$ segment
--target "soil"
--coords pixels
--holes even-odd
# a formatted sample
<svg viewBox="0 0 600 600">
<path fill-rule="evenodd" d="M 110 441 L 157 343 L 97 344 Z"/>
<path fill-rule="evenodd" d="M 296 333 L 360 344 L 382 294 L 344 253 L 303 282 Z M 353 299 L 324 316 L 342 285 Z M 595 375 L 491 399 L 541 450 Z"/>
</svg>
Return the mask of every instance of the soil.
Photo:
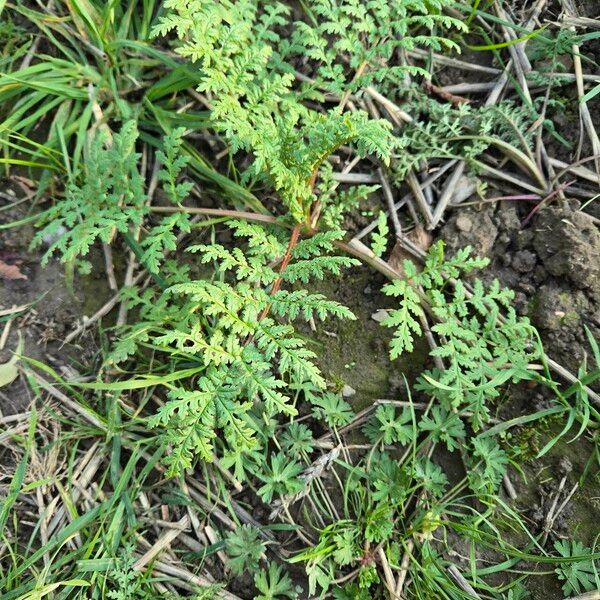
<svg viewBox="0 0 600 600">
<path fill-rule="evenodd" d="M 382 327 L 376 319 L 377 312 L 394 306 L 394 300 L 380 292 L 386 280 L 373 273 L 372 269 L 360 266 L 346 272 L 340 278 L 320 283 L 315 290 L 345 305 L 353 311 L 356 320 L 341 320 L 331 319 L 323 323 L 317 323 L 315 332 L 305 327 L 304 332 L 317 356 L 322 370 L 326 377 L 335 383 L 337 388 L 346 392 L 347 398 L 356 413 L 371 405 L 374 400 L 383 398 L 406 399 L 405 377 L 410 386 L 422 369 L 422 365 L 427 362 L 429 348 L 424 340 L 419 341 L 413 353 L 391 363 L 389 359 L 389 344 L 393 330 Z"/>
</svg>

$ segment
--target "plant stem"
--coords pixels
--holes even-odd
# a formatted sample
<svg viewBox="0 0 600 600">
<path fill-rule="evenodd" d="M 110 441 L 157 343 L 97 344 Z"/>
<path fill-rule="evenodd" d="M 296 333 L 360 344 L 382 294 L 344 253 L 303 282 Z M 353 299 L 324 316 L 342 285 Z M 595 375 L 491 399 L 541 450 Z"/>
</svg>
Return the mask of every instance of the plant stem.
<svg viewBox="0 0 600 600">
<path fill-rule="evenodd" d="M 274 283 L 271 291 L 271 295 L 275 294 L 279 289 L 281 285 L 282 279 L 281 275 L 289 263 L 291 258 L 292 252 L 298 241 L 302 224 L 299 223 L 293 228 L 289 243 L 281 263 L 278 276 Z M 258 319 L 259 322 L 268 315 L 270 308 L 270 303 L 263 310 Z"/>
<path fill-rule="evenodd" d="M 244 220 L 272 224 L 277 222 L 277 217 L 270 215 L 266 215 L 253 212 L 224 209 L 176 206 L 169 207 L 157 206 L 153 206 L 148 209 L 153 213 L 170 214 L 184 212 L 190 214 L 223 217 L 227 217 Z"/>
</svg>

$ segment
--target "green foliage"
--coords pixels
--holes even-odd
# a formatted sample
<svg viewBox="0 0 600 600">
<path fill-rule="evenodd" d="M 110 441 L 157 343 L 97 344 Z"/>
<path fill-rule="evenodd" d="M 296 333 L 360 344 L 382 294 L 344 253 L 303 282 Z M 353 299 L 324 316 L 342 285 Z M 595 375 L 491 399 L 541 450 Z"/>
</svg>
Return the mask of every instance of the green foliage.
<svg viewBox="0 0 600 600">
<path fill-rule="evenodd" d="M 46 224 L 34 237 L 34 247 L 48 241 L 49 247 L 41 261 L 45 265 L 53 254 L 59 253 L 62 262 L 78 261 L 87 272 L 91 265 L 82 259 L 88 255 L 93 244 L 97 240 L 107 243 L 111 242 L 116 232 L 128 234 L 141 227 L 148 213 L 147 200 L 143 178 L 138 169 L 138 163 L 141 155 L 135 151 L 138 134 L 136 123 L 128 120 L 119 133 L 111 135 L 106 128 L 100 128 L 91 141 L 89 151 L 81 171 L 71 177 L 64 198 L 43 214 L 37 225 Z M 140 261 L 153 273 L 159 272 L 166 251 L 176 250 L 176 232 L 190 232 L 189 216 L 183 211 L 166 217 L 148 231 L 141 243 Z M 191 184 L 177 182 L 181 172 L 188 160 L 181 154 L 182 128 L 165 137 L 164 150 L 157 153 L 162 166 L 158 173 L 159 179 L 165 183 L 165 191 L 173 203 L 180 204 L 188 194 Z"/>
<path fill-rule="evenodd" d="M 416 462 L 413 475 L 416 482 L 425 490 L 436 497 L 441 497 L 448 486 L 448 480 L 441 467 L 426 458 Z"/>
<path fill-rule="evenodd" d="M 532 145 L 530 126 L 537 117 L 533 109 L 524 104 L 516 105 L 509 101 L 501 102 L 491 106 L 475 107 L 467 103 L 462 103 L 457 106 L 436 101 L 419 90 L 415 90 L 415 98 L 406 104 L 406 109 L 415 119 L 401 129 L 396 141 L 399 151 L 395 153 L 392 165 L 397 181 L 402 182 L 410 169 L 417 168 L 422 162 L 438 158 L 460 158 L 477 171 L 482 167 L 477 160 L 490 146 L 498 141 L 504 142 L 516 148 L 527 149 Z"/>
<path fill-rule="evenodd" d="M 342 228 L 343 221 L 346 214 L 350 214 L 359 207 L 360 203 L 364 200 L 373 192 L 380 188 L 376 185 L 354 185 L 342 191 L 338 190 L 339 184 L 333 178 L 333 168 L 331 164 L 326 162 L 322 166 L 317 184 L 318 195 L 322 208 L 320 221 L 325 227 L 335 230 Z"/>
<path fill-rule="evenodd" d="M 140 574 L 132 569 L 135 562 L 134 553 L 134 547 L 131 545 L 127 545 L 124 550 L 119 561 L 115 561 L 115 565 L 114 569 L 110 571 L 108 579 L 111 583 L 109 584 L 112 589 L 108 591 L 107 597 L 112 600 L 126 600 L 139 598 Z"/>
<path fill-rule="evenodd" d="M 564 558 L 570 560 L 561 563 L 555 570 L 560 580 L 564 582 L 562 589 L 566 596 L 577 595 L 581 594 L 586 591 L 596 589 L 600 586 L 598 567 L 593 559 L 587 558 L 591 553 L 591 550 L 579 542 L 571 540 L 560 540 L 555 542 L 554 546 L 559 555 Z"/>
<path fill-rule="evenodd" d="M 62 261 L 67 262 L 87 255 L 92 244 L 98 239 L 105 243 L 111 242 L 115 230 L 125 234 L 132 227 L 140 227 L 145 213 L 146 198 L 143 179 L 138 170 L 139 153 L 135 153 L 135 145 L 138 135 L 135 122 L 131 121 L 124 125 L 120 133 L 114 135 L 111 140 L 106 129 L 99 129 L 91 142 L 82 178 L 76 176 L 70 181 L 66 191 L 66 197 L 43 214 L 38 224 L 46 223 L 45 227 L 36 235 L 34 243 L 39 246 L 44 239 L 51 241 L 42 261 L 45 265 L 53 253 L 60 252 Z"/>
<path fill-rule="evenodd" d="M 343 588 L 337 587 L 332 591 L 334 600 L 371 600 L 372 596 L 368 589 L 364 589 L 355 583 L 351 583 L 344 586 Z"/>
<path fill-rule="evenodd" d="M 246 249 L 239 245 L 231 250 L 217 244 L 190 247 L 191 252 L 200 253 L 202 263 L 214 263 L 221 278 L 213 280 L 191 280 L 171 286 L 159 300 L 136 298 L 133 302 L 144 305 L 140 320 L 131 330 L 113 359 L 117 360 L 135 351 L 136 345 L 150 342 L 169 359 L 176 362 L 194 360 L 200 374 L 190 387 L 187 383 L 169 386 L 169 401 L 149 420 L 150 426 L 163 428 L 165 440 L 172 448 L 166 459 L 173 474 L 191 466 L 196 456 L 206 460 L 212 460 L 216 440 L 222 453 L 238 455 L 259 447 L 256 433 L 262 429 L 255 419 L 263 421 L 279 414 L 294 416 L 297 412 L 287 393 L 294 388 L 306 390 L 316 407 L 328 400 L 330 393 L 324 393 L 325 381 L 314 362 L 315 355 L 296 334 L 290 322 L 296 319 L 325 318 L 331 315 L 343 318 L 353 318 L 350 311 L 319 294 L 281 289 L 271 295 L 265 287 L 273 283 L 279 275 L 270 264 L 285 253 L 285 244 L 260 226 L 234 221 L 230 224 L 236 236 L 249 240 Z M 284 280 L 319 278 L 327 271 L 337 272 L 341 266 L 353 262 L 326 254 L 312 258 L 312 254 L 331 248 L 332 233 L 297 245 L 295 254 L 302 258 L 293 258 L 282 276 Z M 276 487 L 264 494 L 270 498 L 274 492 L 285 492 L 286 487 Z"/>
<path fill-rule="evenodd" d="M 77 173 L 85 164 L 86 139 L 93 136 L 100 115 L 108 122 L 121 124 L 137 118 L 152 130 L 161 131 L 160 125 L 175 127 L 183 122 L 202 127 L 206 122 L 206 115 L 193 111 L 178 114 L 176 98 L 179 92 L 197 82 L 186 65 L 177 64 L 167 52 L 148 44 L 149 29 L 161 4 L 155 0 L 141 2 L 87 0 L 83 2 L 58 2 L 50 6 L 34 5 L 18 0 L 3 7 L 0 22 L 0 36 L 10 32 L 11 39 L 1 43 L 3 55 L 0 79 L 0 120 L 2 124 L 0 143 L 9 163 L 22 164 L 23 150 L 29 163 L 46 165 L 40 181 L 40 193 L 48 188 L 51 181 L 50 170 L 63 174 Z M 47 43 L 31 47 L 32 40 L 41 34 Z"/>
<path fill-rule="evenodd" d="M 187 197 L 193 186 L 191 182 L 179 182 L 182 171 L 189 162 L 189 157 L 183 154 L 181 150 L 185 128 L 178 128 L 164 138 L 163 146 L 164 150 L 159 150 L 156 155 L 162 167 L 158 172 L 158 178 L 163 184 L 163 189 L 172 203 L 179 206 Z M 158 273 L 166 251 L 175 251 L 177 244 L 177 232 L 190 233 L 190 222 L 189 215 L 183 211 L 164 217 L 161 222 L 152 228 L 141 244 L 144 249 L 141 261 L 152 273 Z"/>
<path fill-rule="evenodd" d="M 309 593 L 356 599 L 381 597 L 386 561 L 395 574 L 408 567 L 406 597 L 464 597 L 447 576 L 448 541 L 458 535 L 470 544 L 471 581 L 487 597 L 505 594 L 480 577 L 478 543 L 505 555 L 506 561 L 484 569 L 489 575 L 531 558 L 502 539 L 503 526 L 532 535 L 517 514 L 498 498 L 500 482 L 513 458 L 498 435 L 516 423 L 504 423 L 480 433 L 489 420 L 489 404 L 508 380 L 545 377 L 528 374 L 528 364 L 539 356 L 532 327 L 512 310 L 512 292 L 468 276 L 487 262 L 470 256 L 469 248 L 447 259 L 440 243 L 431 248 L 422 271 L 407 260 L 403 278 L 386 285 L 383 292 L 399 301 L 383 325 L 395 328 L 390 351 L 393 360 L 413 350 L 428 318 L 439 345 L 430 354 L 442 367 L 423 372 L 417 385 L 426 402 L 383 403 L 363 419 L 321 373 L 312 341 L 304 336 L 304 323 L 334 318 L 355 319 L 349 309 L 309 289 L 311 282 L 335 277 L 357 261 L 335 254 L 346 214 L 378 186 L 358 186 L 338 191 L 332 154 L 347 150 L 353 160 L 369 156 L 391 165 L 398 178 L 432 158 L 461 158 L 474 168 L 485 168 L 478 156 L 493 145 L 529 156 L 536 108 L 504 103 L 491 107 L 439 103 L 414 90 L 408 110 L 415 118 L 393 138 L 390 124 L 357 109 L 363 87 L 376 83 L 386 89 L 406 74 L 427 75 L 424 69 L 403 65 L 406 49 L 455 50 L 458 44 L 444 36 L 467 30 L 461 21 L 449 16 L 441 0 L 303 0 L 301 4 L 251 0 L 165 0 L 154 34 L 176 34 L 175 50 L 191 67 L 148 45 L 149 65 L 168 63 L 173 72 L 150 91 L 142 108 L 121 93 L 123 81 L 135 76 L 110 67 L 109 88 L 92 71 L 51 59 L 21 72 L 18 83 L 51 87 L 53 68 L 70 81 L 67 96 L 76 108 L 63 104 L 50 129 L 66 156 L 73 131 L 78 131 L 72 163 L 64 163 L 69 182 L 65 197 L 42 215 L 37 243 L 50 243 L 44 262 L 57 253 L 65 263 L 84 259 L 96 241 L 110 243 L 119 232 L 161 289 L 124 289 L 123 298 L 136 317 L 122 330 L 105 363 L 121 381 L 96 385 L 128 390 L 141 408 L 132 415 L 128 398 L 98 425 L 112 445 L 109 480 L 122 470 L 121 443 L 133 456 L 150 448 L 180 480 L 201 460 L 206 497 L 238 520 L 244 508 L 261 500 L 286 521 L 273 528 L 296 533 L 308 546 L 290 560 L 307 568 Z M 252 574 L 259 600 L 299 597 L 286 570 L 272 561 L 261 569 L 270 536 L 247 524 L 223 537 L 232 575 Z M 194 184 L 186 178 L 189 172 L 219 182 L 236 208 L 247 202 L 269 226 L 220 217 L 193 225 L 184 207 Z M 567 595 L 599 586 L 591 551 L 575 542 L 556 542 L 558 574 Z M 109 598 L 153 598 L 148 575 L 134 570 L 134 547 L 127 547 L 121 562 L 111 560 L 106 579 Z M 73 26 L 112 62 L 123 65 L 115 52 L 141 45 L 119 43 L 90 1 L 85 0 L 86 28 L 77 12 L 70 9 Z M 231 180 L 207 165 L 183 135 L 200 127 L 215 131 L 238 161 L 226 165 Z M 597 414 L 580 382 L 565 392 L 549 384 L 570 420 L 562 435 L 577 421 L 580 436 Z M 155 144 L 160 193 L 178 212 L 159 218 L 149 206 L 139 150 Z M 122 491 L 107 501 L 121 508 L 107 528 L 113 534 L 119 522 L 136 525 L 132 499 Z M 186 113 L 173 95 L 194 85 L 211 114 Z M 179 234 L 208 233 L 192 242 L 187 261 L 165 260 L 165 253 L 176 251 Z M 377 257 L 386 252 L 390 227 L 382 211 L 371 244 Z M 281 204 L 268 203 L 274 219 L 249 190 L 255 188 L 279 196 Z M 40 101 L 35 95 L 19 106 L 11 122 L 26 130 L 21 116 Z M 460 454 L 466 474 L 446 473 L 448 453 Z M 228 484 L 234 478 L 248 485 L 242 500 L 231 501 Z M 90 546 L 85 555 L 89 565 L 104 565 L 102 554 Z M 0 100 L 18 79 L 0 76 Z M 342 99 L 336 108 L 322 104 L 324 90 Z M 144 3 L 144 33 L 150 28 L 153 2 Z M 163 107 L 152 106 L 151 96 L 174 98 Z M 525 598 L 522 588 L 513 584 L 507 598 Z M 134 434 L 126 436 L 122 420 L 134 422 Z M 347 113 L 344 107 L 352 92 L 358 100 Z M 152 137 L 158 131 L 171 131 L 160 144 Z M 575 38 L 566 36 L 556 43 L 556 52 Z M 196 597 L 218 595 L 217 584 Z M 113 136 L 106 124 L 125 123 Z M 98 105 L 108 109 L 105 120 L 98 119 Z M 191 504 L 195 499 L 176 497 L 175 504 Z M 593 379 L 583 364 L 580 379 Z M 60 17 L 51 29 L 65 31 Z M 225 219 L 233 240 L 222 234 Z M 145 404 L 157 407 L 147 418 Z M 36 16 L 49 40 L 47 24 Z M 89 128 L 93 112 L 99 123 Z"/>
<path fill-rule="evenodd" d="M 392 146 L 389 122 L 371 120 L 365 112 L 357 111 L 347 114 L 334 108 L 324 114 L 306 108 L 293 91 L 294 76 L 277 51 L 280 38 L 279 28 L 286 25 L 289 9 L 280 3 L 268 3 L 261 12 L 257 0 L 246 0 L 242 2 L 197 0 L 183 3 L 178 0 L 168 0 L 164 6 L 171 11 L 154 30 L 157 35 L 174 30 L 182 41 L 176 50 L 179 54 L 199 63 L 202 70 L 200 90 L 213 96 L 211 119 L 216 130 L 224 134 L 233 152 L 243 151 L 253 154 L 254 161 L 246 176 L 250 178 L 266 178 L 279 194 L 295 221 L 308 220 L 311 206 L 315 199 L 313 188 L 318 170 L 327 157 L 344 144 L 354 144 L 359 155 L 373 154 L 388 162 Z"/>
<path fill-rule="evenodd" d="M 414 335 L 422 335 L 422 327 L 417 319 L 425 314 L 421 308 L 419 295 L 407 279 L 398 279 L 383 288 L 384 293 L 389 296 L 400 298 L 400 308 L 390 312 L 387 318 L 383 321 L 383 325 L 396 328 L 390 346 L 390 357 L 395 360 L 405 352 L 412 352 L 414 348 Z M 414 277 L 416 273 L 415 269 L 406 264 L 409 269 L 406 273 L 408 277 Z"/>
<path fill-rule="evenodd" d="M 325 590 L 329 587 L 330 583 L 335 577 L 336 565 L 347 566 L 357 559 L 360 552 L 360 526 L 350 520 L 346 519 L 336 522 L 324 528 L 320 533 L 318 544 L 293 557 L 292 562 L 305 561 L 307 574 L 309 579 L 309 593 L 314 594 L 318 587 Z"/>
<path fill-rule="evenodd" d="M 377 257 L 381 257 L 384 253 L 386 249 L 388 240 L 387 237 L 389 233 L 389 228 L 387 224 L 387 220 L 384 212 L 380 211 L 378 218 L 378 226 L 376 232 L 373 233 L 372 238 L 372 251 Z"/>
<path fill-rule="evenodd" d="M 413 66 L 402 65 L 392 66 L 387 63 L 397 50 L 411 50 L 417 47 L 425 47 L 436 51 L 452 49 L 459 50 L 458 44 L 437 33 L 444 30 L 467 31 L 464 22 L 442 13 L 444 3 L 440 1 L 402 0 L 396 2 L 348 0 L 310 0 L 304 5 L 312 18 L 310 22 L 297 22 L 291 41 L 291 47 L 285 49 L 289 53 L 307 56 L 314 62 L 317 80 L 338 94 L 357 90 L 374 82 L 400 74 L 428 75 L 426 70 Z M 341 59 L 347 56 L 349 71 Z"/>
<path fill-rule="evenodd" d="M 181 127 L 174 130 L 164 138 L 163 147 L 164 150 L 159 150 L 156 155 L 162 167 L 158 173 L 158 180 L 164 183 L 163 188 L 169 199 L 174 204 L 181 204 L 187 197 L 193 187 L 193 182 L 180 182 L 179 179 L 182 172 L 190 160 L 189 156 L 182 154 L 181 150 L 185 128 Z"/>
<path fill-rule="evenodd" d="M 546 31 L 544 35 L 536 36 L 527 47 L 527 51 L 529 58 L 533 61 L 545 61 L 546 64 L 542 64 L 541 72 L 551 71 L 565 72 L 565 66 L 559 59 L 560 57 L 573 54 L 573 45 L 581 46 L 590 41 L 597 40 L 600 36 L 600 32 L 591 32 L 584 34 L 579 34 L 569 28 L 559 28 L 554 32 L 550 31 Z M 583 53 L 581 57 L 583 61 L 589 60 Z"/>
<path fill-rule="evenodd" d="M 225 548 L 229 561 L 229 565 L 233 573 L 238 575 L 248 571 L 257 571 L 259 562 L 265 550 L 265 546 L 260 537 L 260 533 L 258 529 L 251 525 L 244 524 L 228 534 L 225 540 Z"/>
<path fill-rule="evenodd" d="M 395 443 L 405 445 L 414 440 L 413 415 L 411 410 L 406 408 L 401 411 L 400 415 L 396 415 L 396 408 L 388 403 L 378 407 L 373 416 L 367 423 L 363 430 L 365 434 L 373 444 L 383 443 L 387 445 Z"/>
<path fill-rule="evenodd" d="M 281 436 L 281 445 L 283 450 L 291 457 L 301 455 L 307 456 L 312 452 L 314 440 L 312 432 L 307 426 L 301 423 L 291 422 Z"/>
<path fill-rule="evenodd" d="M 302 471 L 302 466 L 281 453 L 278 453 L 271 456 L 271 462 L 270 466 L 265 465 L 262 470 L 257 474 L 264 484 L 257 491 L 258 494 L 265 503 L 270 503 L 275 493 L 280 496 L 287 495 L 294 495 L 302 489 L 303 485 L 299 477 Z"/>
<path fill-rule="evenodd" d="M 477 437 L 472 440 L 473 453 L 469 455 L 469 481 L 471 488 L 478 496 L 493 495 L 497 492 L 503 476 L 505 474 L 508 459 L 505 453 L 493 439 L 487 437 L 485 438 Z"/>
<path fill-rule="evenodd" d="M 106 577 L 106 585 L 108 590 L 103 598 L 111 600 L 157 600 L 158 597 L 147 574 L 142 571 L 133 568 L 136 561 L 134 544 L 127 543 L 121 550 L 120 554 L 112 562 Z M 185 597 L 195 600 L 214 600 L 220 597 L 219 591 L 224 587 L 220 583 L 202 588 L 193 595 Z M 159 596 L 163 600 L 183 600 L 183 596 L 172 593 Z"/>
<path fill-rule="evenodd" d="M 520 582 L 517 582 L 514 587 L 511 588 L 505 596 L 506 600 L 527 600 L 531 598 L 531 594 L 527 590 Z"/>
<path fill-rule="evenodd" d="M 432 439 L 436 442 L 443 442 L 448 450 L 451 451 L 460 447 L 465 437 L 465 431 L 463 422 L 458 415 L 442 406 L 433 406 L 430 412 L 422 417 L 419 426 L 421 430 L 429 432 Z"/>
<path fill-rule="evenodd" d="M 321 419 L 327 423 L 330 427 L 335 428 L 348 424 L 352 420 L 354 413 L 351 407 L 343 398 L 341 394 L 328 392 L 321 395 L 308 395 L 313 406 L 313 414 L 317 419 Z"/>
<path fill-rule="evenodd" d="M 318 542 L 292 558 L 291 563 L 304 562 L 309 579 L 309 593 L 313 594 L 321 589 L 323 597 L 342 568 L 359 569 L 358 586 L 373 593 L 380 579 L 370 548 L 380 547 L 385 551 L 390 564 L 398 565 L 400 561 L 400 547 L 410 535 L 428 535 L 439 527 L 439 521 L 431 507 L 436 505 L 429 499 L 441 497 L 448 488 L 448 481 L 439 467 L 425 457 L 414 463 L 395 458 L 387 451 L 372 451 L 367 459 L 354 466 L 344 465 L 343 514 L 332 522 L 319 530 Z M 419 505 L 409 518 L 406 513 L 411 500 L 417 493 L 420 498 Z M 336 590 L 333 596 L 345 598 L 341 590 Z"/>
<path fill-rule="evenodd" d="M 280 566 L 273 562 L 269 562 L 268 569 L 262 569 L 256 573 L 254 577 L 254 582 L 259 594 L 255 596 L 255 600 L 281 600 L 285 598 L 292 599 L 298 598 L 298 594 L 294 587 L 288 574 L 284 572 Z"/>
<path fill-rule="evenodd" d="M 486 287 L 479 278 L 472 281 L 472 293 L 467 291 L 461 277 L 487 264 L 485 259 L 470 258 L 470 248 L 459 251 L 453 258 L 445 259 L 442 242 L 438 242 L 429 250 L 424 269 L 419 273 L 412 261 L 404 261 L 405 279 L 398 279 L 382 288 L 385 294 L 399 298 L 400 308 L 390 311 L 389 317 L 381 323 L 385 326 L 395 328 L 390 354 L 393 359 L 413 349 L 414 336 L 423 333 L 419 319 L 424 316 L 423 302 L 427 302 L 436 321 L 431 330 L 438 336 L 439 344 L 430 354 L 446 362 L 445 369 L 426 372 L 422 375 L 420 387 L 429 391 L 453 408 L 466 407 L 473 412 L 472 425 L 478 429 L 488 418 L 487 400 L 498 396 L 501 385 L 510 379 L 518 380 L 527 377 L 527 364 L 537 356 L 532 328 L 527 319 L 518 317 L 511 303 L 514 293 L 500 286 L 496 280 Z M 507 315 L 501 325 L 498 320 L 501 314 Z M 448 290 L 448 282 L 453 280 L 452 288 Z"/>
<path fill-rule="evenodd" d="M 296 414 L 281 390 L 287 385 L 301 386 L 310 381 L 315 390 L 324 389 L 324 380 L 313 363 L 314 355 L 294 333 L 292 326 L 260 315 L 267 312 L 282 320 L 325 318 L 330 315 L 353 319 L 349 310 L 319 294 L 310 294 L 303 289 L 270 293 L 262 286 L 272 285 L 279 275 L 271 264 L 285 253 L 285 243 L 262 228 L 241 222 L 232 223 L 235 236 L 248 239 L 248 251 L 244 253 L 240 248 L 228 249 L 217 244 L 192 247 L 191 251 L 201 253 L 202 263 L 215 262 L 223 277 L 232 272 L 235 276 L 235 285 L 222 281 L 190 281 L 184 270 L 162 262 L 165 251 L 176 249 L 176 232 L 190 232 L 189 217 L 183 212 L 168 216 L 151 228 L 141 241 L 139 257 L 151 272 L 165 271 L 166 279 L 175 284 L 162 298 L 150 291 L 141 296 L 132 293 L 130 307 L 139 307 L 141 319 L 118 343 L 111 355 L 112 362 L 120 362 L 134 353 L 140 344 L 153 343 L 178 360 L 197 355 L 204 369 L 195 389 L 171 385 L 168 402 L 150 422 L 152 426 L 162 426 L 168 429 L 167 442 L 173 447 L 168 459 L 173 474 L 190 465 L 196 454 L 207 460 L 212 459 L 214 438 L 218 429 L 224 432 L 226 445 L 237 453 L 255 448 L 255 421 L 247 413 L 258 403 L 266 417 L 278 412 Z M 137 136 L 136 124 L 129 122 L 112 138 L 102 127 L 92 141 L 84 172 L 72 178 L 65 200 L 48 211 L 42 219 L 48 224 L 38 235 L 37 242 L 56 236 L 44 258 L 60 251 L 64 261 L 85 257 L 96 238 L 108 243 L 116 231 L 127 234 L 141 227 L 147 212 L 143 181 L 137 166 L 139 155 L 134 152 Z M 291 262 L 281 276 L 283 281 L 308 283 L 311 278 L 322 278 L 356 262 L 345 257 L 327 256 L 340 232 L 325 232 L 299 242 L 293 251 Z M 161 165 L 159 178 L 170 201 L 180 206 L 192 186 L 179 180 L 188 161 L 181 153 L 183 129 L 178 129 L 165 138 L 163 150 L 156 153 Z M 320 132 L 311 137 L 311 148 L 319 143 Z M 275 365 L 279 376 L 272 373 Z"/>
</svg>

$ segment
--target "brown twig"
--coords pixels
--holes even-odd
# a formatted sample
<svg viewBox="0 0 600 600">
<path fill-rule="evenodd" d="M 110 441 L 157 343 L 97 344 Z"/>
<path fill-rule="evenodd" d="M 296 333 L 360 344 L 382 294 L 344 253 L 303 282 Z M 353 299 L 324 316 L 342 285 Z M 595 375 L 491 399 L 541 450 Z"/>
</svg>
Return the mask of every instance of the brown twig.
<svg viewBox="0 0 600 600">
<path fill-rule="evenodd" d="M 455 106 L 459 106 L 462 104 L 470 103 L 472 101 L 469 99 L 449 92 L 443 88 L 433 84 L 429 81 L 425 80 L 422 85 L 425 91 L 429 94 L 434 94 Z"/>
</svg>

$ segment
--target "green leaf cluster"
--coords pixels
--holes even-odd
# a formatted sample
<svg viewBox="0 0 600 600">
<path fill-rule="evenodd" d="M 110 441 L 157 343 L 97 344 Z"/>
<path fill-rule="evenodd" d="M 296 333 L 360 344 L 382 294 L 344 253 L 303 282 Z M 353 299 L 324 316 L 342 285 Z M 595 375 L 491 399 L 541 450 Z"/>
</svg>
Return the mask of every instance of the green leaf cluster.
<svg viewBox="0 0 600 600">
<path fill-rule="evenodd" d="M 183 211 L 165 217 L 153 226 L 147 227 L 147 233 L 138 245 L 132 237 L 147 221 L 149 213 L 144 177 L 139 170 L 140 153 L 135 151 L 139 135 L 135 121 L 127 121 L 118 133 L 110 134 L 107 128 L 99 128 L 91 140 L 87 157 L 80 171 L 70 178 L 64 198 L 41 215 L 37 225 L 44 225 L 36 235 L 33 242 L 34 247 L 45 243 L 48 247 L 42 259 L 42 264 L 46 264 L 52 255 L 59 254 L 62 262 L 79 261 L 81 267 L 88 272 L 91 266 L 85 259 L 95 241 L 110 243 L 117 232 L 125 235 L 139 255 L 141 261 L 151 273 L 159 273 L 166 252 L 175 250 L 177 234 L 190 231 L 190 216 Z M 191 189 L 191 183 L 179 181 L 188 159 L 180 153 L 184 130 L 180 128 L 165 137 L 162 149 L 156 153 L 161 166 L 158 172 L 159 180 L 163 182 L 165 192 L 172 203 L 180 205 Z"/>
<path fill-rule="evenodd" d="M 387 64 L 395 52 L 411 50 L 418 47 L 434 50 L 459 50 L 459 45 L 440 33 L 453 29 L 457 32 L 467 31 L 466 25 L 460 20 L 443 13 L 444 1 L 404 0 L 389 2 L 382 0 L 310 0 L 305 4 L 312 19 L 308 22 L 297 22 L 287 53 L 308 56 L 315 64 L 316 78 L 332 91 L 341 95 L 349 91 L 355 91 L 382 79 L 405 74 L 429 76 L 424 68 L 405 65 L 391 66 Z M 347 57 L 347 64 L 341 61 L 342 57 Z"/>
<path fill-rule="evenodd" d="M 201 82 L 198 89 L 212 98 L 211 120 L 215 129 L 223 134 L 232 152 L 245 151 L 253 156 L 253 162 L 246 174 L 247 179 L 265 178 L 278 193 L 295 221 L 308 220 L 311 207 L 316 198 L 314 192 L 315 179 L 323 162 L 342 145 L 353 144 L 360 157 L 372 153 L 387 163 L 393 146 L 389 122 L 382 120 L 372 120 L 363 110 L 346 113 L 337 107 L 324 113 L 307 108 L 293 87 L 295 80 L 291 65 L 285 61 L 278 49 L 281 42 L 281 28 L 288 24 L 290 8 L 278 2 L 194 0 L 183 3 L 177 0 L 169 0 L 164 5 L 170 11 L 155 29 L 155 34 L 165 34 L 174 30 L 181 41 L 176 49 L 179 54 L 198 63 L 201 70 Z"/>
<path fill-rule="evenodd" d="M 325 381 L 314 361 L 315 356 L 290 323 L 295 320 L 324 319 L 328 317 L 355 318 L 348 309 L 320 294 L 312 294 L 304 289 L 280 289 L 273 293 L 271 287 L 279 277 L 290 285 L 297 281 L 305 283 L 356 263 L 353 259 L 328 254 L 340 233 L 327 232 L 299 242 L 286 269 L 281 274 L 272 266 L 285 252 L 287 238 L 273 234 L 263 227 L 244 222 L 230 221 L 235 237 L 248 240 L 244 247 L 240 244 L 230 250 L 219 244 L 190 246 L 189 250 L 200 257 L 200 262 L 213 264 L 216 270 L 214 279 L 191 279 L 172 285 L 157 300 L 154 295 L 134 296 L 131 304 L 141 306 L 140 319 L 125 336 L 113 355 L 114 362 L 124 359 L 140 346 L 149 344 L 169 361 L 194 365 L 198 374 L 193 380 L 169 385 L 168 400 L 150 420 L 150 426 L 163 428 L 165 441 L 172 447 L 166 459 L 173 474 L 192 465 L 196 457 L 211 461 L 217 441 L 221 452 L 233 457 L 260 447 L 263 442 L 256 438 L 266 435 L 259 424 L 278 414 L 292 416 L 298 413 L 289 392 L 296 388 L 308 391 L 315 405 L 327 396 Z M 290 484 L 278 485 L 289 480 L 278 475 L 281 466 L 277 457 L 273 457 L 271 470 L 256 471 L 265 482 L 263 496 L 268 502 L 274 494 L 290 493 Z"/>
<path fill-rule="evenodd" d="M 420 388 L 432 393 L 452 409 L 461 408 L 472 411 L 472 424 L 477 430 L 488 418 L 487 400 L 498 396 L 500 387 L 508 381 L 527 378 L 528 363 L 539 355 L 533 329 L 526 318 L 518 317 L 512 304 L 513 292 L 500 286 L 496 279 L 488 286 L 478 279 L 472 280 L 472 291 L 467 290 L 462 277 L 488 264 L 486 260 L 470 257 L 470 248 L 459 250 L 453 258 L 445 259 L 442 241 L 430 248 L 423 270 L 419 272 L 412 261 L 404 261 L 405 279 L 397 279 L 383 288 L 384 293 L 399 300 L 399 308 L 392 310 L 382 324 L 395 329 L 389 353 L 393 359 L 413 350 L 415 337 L 422 334 L 421 318 L 425 317 L 425 303 L 435 321 L 430 330 L 437 336 L 438 344 L 429 354 L 442 360 L 445 369 L 436 369 L 422 374 Z M 500 322 L 502 313 L 506 317 Z"/>
</svg>

